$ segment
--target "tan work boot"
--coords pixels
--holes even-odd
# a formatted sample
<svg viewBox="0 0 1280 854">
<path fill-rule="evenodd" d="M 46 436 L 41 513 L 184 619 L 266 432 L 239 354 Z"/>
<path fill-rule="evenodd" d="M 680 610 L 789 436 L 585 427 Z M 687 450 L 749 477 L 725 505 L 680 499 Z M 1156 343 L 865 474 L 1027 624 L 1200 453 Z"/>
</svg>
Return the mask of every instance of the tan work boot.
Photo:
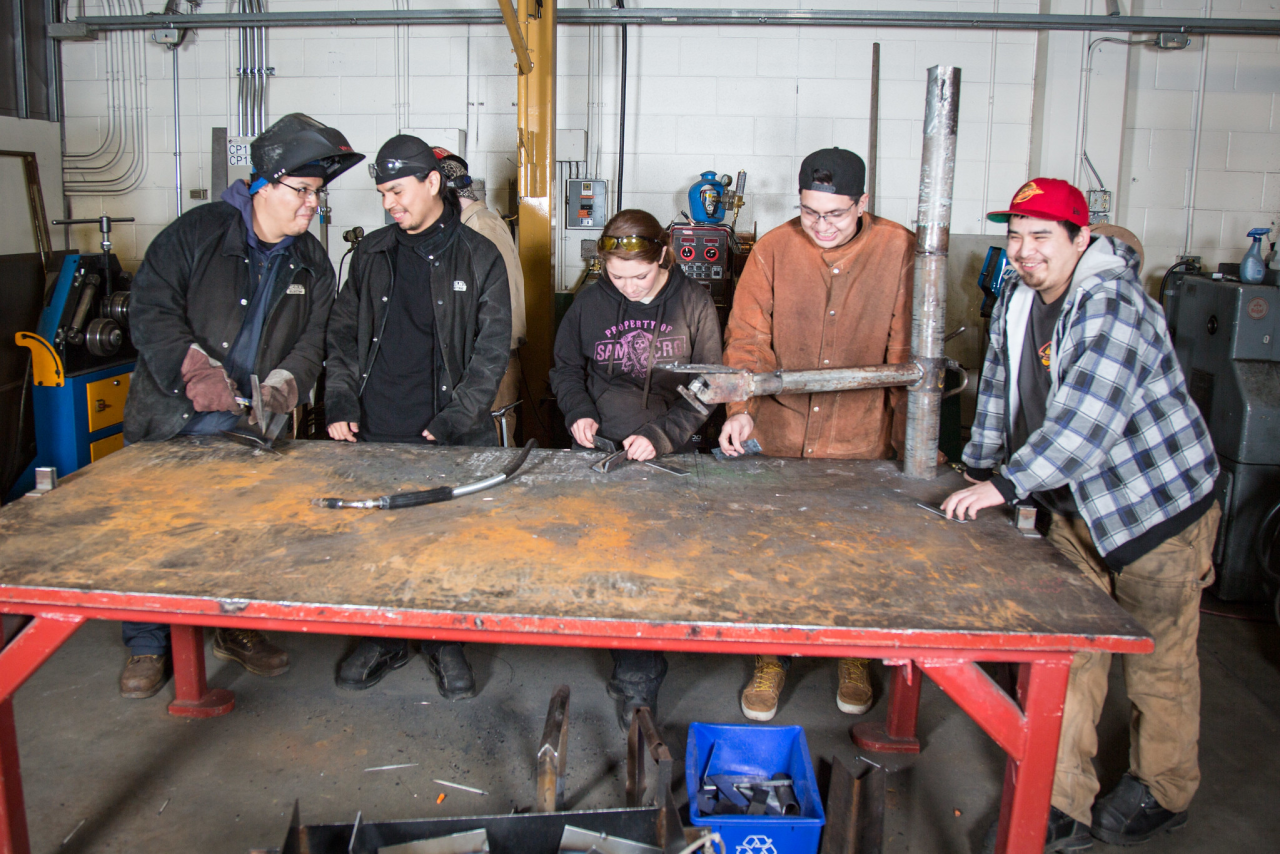
<svg viewBox="0 0 1280 854">
<path fill-rule="evenodd" d="M 842 713 L 859 715 L 864 714 L 870 709 L 873 702 L 873 696 L 868 673 L 868 660 L 859 658 L 840 658 L 838 662 L 838 677 L 837 706 Z"/>
<path fill-rule="evenodd" d="M 776 656 L 758 655 L 752 680 L 741 694 L 741 711 L 750 721 L 769 721 L 775 716 L 785 679 L 785 671 Z"/>
<path fill-rule="evenodd" d="M 258 676 L 271 677 L 281 675 L 289 669 L 288 653 L 269 642 L 261 632 L 255 630 L 219 628 L 215 630 L 213 654 L 223 660 L 239 662 L 248 671 Z"/>
<path fill-rule="evenodd" d="M 141 655 L 129 657 L 120 677 L 120 688 L 121 696 L 128 699 L 146 699 L 158 693 L 168 679 L 168 655 Z"/>
</svg>

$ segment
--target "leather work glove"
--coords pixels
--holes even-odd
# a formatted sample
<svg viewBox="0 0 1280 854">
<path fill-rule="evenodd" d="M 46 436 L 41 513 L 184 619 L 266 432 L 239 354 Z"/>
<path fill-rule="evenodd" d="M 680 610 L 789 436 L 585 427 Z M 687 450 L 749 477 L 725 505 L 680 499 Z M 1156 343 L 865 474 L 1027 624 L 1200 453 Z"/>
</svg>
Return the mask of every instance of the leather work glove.
<svg viewBox="0 0 1280 854">
<path fill-rule="evenodd" d="M 276 413 L 289 413 L 298 405 L 298 389 L 294 376 L 287 371 L 277 369 L 270 372 L 264 382 L 260 386 L 263 407 L 266 411 Z"/>
<path fill-rule="evenodd" d="M 181 375 L 186 387 L 186 395 L 192 402 L 196 411 L 202 412 L 225 411 L 241 413 L 242 408 L 235 400 L 237 390 L 234 382 L 230 379 L 221 363 L 205 354 L 198 346 L 192 344 L 185 357 L 181 369 Z"/>
</svg>

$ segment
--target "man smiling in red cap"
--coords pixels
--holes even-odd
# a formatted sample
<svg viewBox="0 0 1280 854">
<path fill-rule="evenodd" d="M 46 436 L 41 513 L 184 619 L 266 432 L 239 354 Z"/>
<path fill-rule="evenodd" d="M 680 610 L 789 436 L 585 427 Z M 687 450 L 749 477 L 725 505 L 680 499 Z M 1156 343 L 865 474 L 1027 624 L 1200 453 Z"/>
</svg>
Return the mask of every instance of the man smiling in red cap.
<svg viewBox="0 0 1280 854">
<path fill-rule="evenodd" d="M 1063 180 L 1038 178 L 1021 186 L 1008 209 L 990 213 L 989 219 L 1008 223 L 1007 253 L 1019 277 L 1003 291 L 991 319 L 990 341 L 978 394 L 977 415 L 963 457 L 973 486 L 952 494 L 942 505 L 946 514 L 973 518 L 980 509 L 1030 498 L 1051 517 L 1046 538 L 1155 636 L 1155 652 L 1124 658 L 1126 688 L 1132 705 L 1130 769 L 1110 793 L 1095 803 L 1099 785 L 1092 760 L 1097 748 L 1096 725 L 1106 696 L 1110 656 L 1100 652 L 1079 652 L 1071 665 L 1044 851 L 1067 852 L 1088 849 L 1094 839 L 1129 846 L 1186 823 L 1188 805 L 1199 784 L 1198 751 L 1200 690 L 1196 644 L 1201 589 L 1213 581 L 1212 553 L 1220 512 L 1213 495 L 1218 466 L 1206 426 L 1189 395 L 1159 305 L 1146 294 L 1137 275 L 1139 258 L 1125 243 L 1091 235 L 1083 193 Z"/>
</svg>

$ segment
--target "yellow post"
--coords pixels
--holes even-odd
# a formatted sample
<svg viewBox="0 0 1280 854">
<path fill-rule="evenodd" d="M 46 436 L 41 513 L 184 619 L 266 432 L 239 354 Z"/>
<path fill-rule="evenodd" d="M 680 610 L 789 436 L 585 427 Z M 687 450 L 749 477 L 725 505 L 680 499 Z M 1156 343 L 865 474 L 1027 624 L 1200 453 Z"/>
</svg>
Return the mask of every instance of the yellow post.
<svg viewBox="0 0 1280 854">
<path fill-rule="evenodd" d="M 527 343 L 521 350 L 521 362 L 530 392 L 521 414 L 526 436 L 536 436 L 545 447 L 552 438 L 539 427 L 539 418 L 548 425 L 554 409 L 540 405 L 547 395 L 549 370 L 552 364 L 555 313 L 553 256 L 555 203 L 556 45 L 556 7 L 552 1 L 539 5 L 536 0 L 518 0 L 517 17 L 532 64 L 530 72 L 518 74 L 517 128 L 519 209 L 518 214 L 520 257 L 525 279 Z"/>
</svg>

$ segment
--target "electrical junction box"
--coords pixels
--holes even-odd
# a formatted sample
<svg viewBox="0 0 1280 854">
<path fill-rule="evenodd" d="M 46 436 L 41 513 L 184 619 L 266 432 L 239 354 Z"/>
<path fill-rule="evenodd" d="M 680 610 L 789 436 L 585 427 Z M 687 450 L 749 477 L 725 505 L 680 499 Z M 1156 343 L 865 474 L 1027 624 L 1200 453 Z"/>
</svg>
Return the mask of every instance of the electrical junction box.
<svg viewBox="0 0 1280 854">
<path fill-rule="evenodd" d="M 1103 189 L 1091 190 L 1087 191 L 1087 201 L 1090 224 L 1095 224 L 1101 222 L 1107 222 L 1111 207 L 1112 196 L 1111 191 Z"/>
<path fill-rule="evenodd" d="M 586 145 L 586 131 L 578 129 L 557 129 L 556 134 L 556 161 L 561 162 L 582 162 L 587 160 Z"/>
<path fill-rule="evenodd" d="M 602 229 L 607 221 L 607 182 L 598 180 L 570 180 L 566 182 L 567 189 L 565 223 L 566 229 Z"/>
</svg>

